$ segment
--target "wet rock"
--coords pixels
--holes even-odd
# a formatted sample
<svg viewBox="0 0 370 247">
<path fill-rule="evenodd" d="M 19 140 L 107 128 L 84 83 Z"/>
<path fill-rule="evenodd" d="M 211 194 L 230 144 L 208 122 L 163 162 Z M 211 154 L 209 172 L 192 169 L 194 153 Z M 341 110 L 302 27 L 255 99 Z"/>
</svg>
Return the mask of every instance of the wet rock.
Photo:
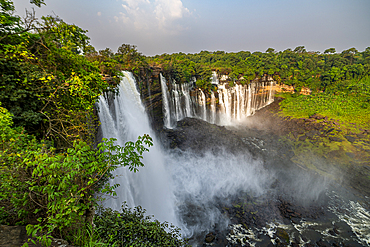
<svg viewBox="0 0 370 247">
<path fill-rule="evenodd" d="M 281 228 L 277 228 L 276 234 L 279 239 L 287 243 L 291 242 L 290 241 L 289 235 L 286 230 Z"/>
<path fill-rule="evenodd" d="M 332 245 L 328 243 L 323 241 L 323 240 L 320 239 L 320 240 L 315 243 L 320 247 L 331 247 Z"/>
<path fill-rule="evenodd" d="M 353 158 L 351 159 L 355 158 L 355 154 L 350 152 L 346 152 L 346 155 L 351 158 Z"/>
<path fill-rule="evenodd" d="M 314 113 L 316 114 L 309 116 L 309 118 L 314 118 L 312 119 L 320 120 L 325 119 L 325 116 L 323 116 L 319 114 Z M 326 119 L 327 121 L 327 116 Z"/>
<path fill-rule="evenodd" d="M 240 153 L 248 153 L 257 154 L 263 150 L 259 147 L 252 144 L 244 143 L 242 139 L 232 131 L 227 129 L 223 126 L 214 125 L 199 119 L 191 118 L 186 118 L 177 122 L 177 126 L 174 130 L 166 129 L 161 132 L 164 136 L 163 140 L 167 140 L 167 144 L 169 148 L 178 148 L 182 150 L 191 150 L 196 153 L 203 153 L 206 151 L 210 151 L 214 153 L 219 153 L 225 151 L 235 154 Z"/>
<path fill-rule="evenodd" d="M 346 135 L 345 137 L 348 141 L 352 143 L 356 141 L 357 138 L 352 136 Z"/>
<path fill-rule="evenodd" d="M 340 139 L 341 138 L 331 136 L 329 138 L 330 141 L 341 142 L 343 141 Z"/>
<path fill-rule="evenodd" d="M 335 130 L 334 128 L 330 128 L 330 129 L 326 131 L 327 134 Z"/>
<path fill-rule="evenodd" d="M 9 226 L 1 225 L 0 228 L 0 247 L 19 247 L 21 246 L 28 241 L 29 237 L 27 234 L 25 226 Z M 74 247 L 70 245 L 69 246 L 67 241 L 60 239 L 52 239 L 51 246 L 52 247 Z M 38 244 L 34 244 L 30 242 L 28 244 L 29 247 L 41 247 L 44 245 Z"/>
<path fill-rule="evenodd" d="M 300 219 L 296 218 L 293 218 L 291 219 L 292 223 L 297 224 L 298 224 L 300 223 Z"/>
<path fill-rule="evenodd" d="M 361 139 L 361 138 L 365 138 L 367 136 L 363 134 L 357 134 L 357 137 Z"/>
<path fill-rule="evenodd" d="M 304 135 L 305 136 L 300 136 L 298 140 L 301 141 L 305 141 L 307 137 Z"/>
<path fill-rule="evenodd" d="M 205 240 L 206 243 L 210 243 L 214 241 L 215 240 L 215 236 L 214 233 L 211 232 L 207 234 Z"/>
</svg>

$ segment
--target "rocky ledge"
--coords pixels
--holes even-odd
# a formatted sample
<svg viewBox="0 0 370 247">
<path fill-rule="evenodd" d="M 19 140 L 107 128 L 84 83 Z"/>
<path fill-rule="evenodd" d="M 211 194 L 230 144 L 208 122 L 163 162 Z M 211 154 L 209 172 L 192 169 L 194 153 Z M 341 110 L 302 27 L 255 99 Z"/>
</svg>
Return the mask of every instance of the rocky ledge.
<svg viewBox="0 0 370 247">
<path fill-rule="evenodd" d="M 19 247 L 26 243 L 30 237 L 27 235 L 26 228 L 25 226 L 10 226 L 0 225 L 0 247 Z M 69 246 L 67 241 L 60 239 L 53 239 L 50 247 L 74 247 L 70 245 Z M 33 244 L 32 242 L 28 242 L 28 246 L 31 247 L 43 247 L 43 245 L 41 244 Z"/>
<path fill-rule="evenodd" d="M 251 152 L 251 147 L 245 144 L 239 136 L 231 131 L 222 126 L 211 124 L 199 119 L 191 118 L 186 118 L 177 122 L 177 127 L 174 129 L 165 129 L 160 133 L 165 146 L 172 149 L 178 148 L 184 151 L 189 150 L 196 153 L 202 153 L 206 151 L 210 151 L 216 154 L 224 151 L 236 154 L 242 152 Z"/>
</svg>

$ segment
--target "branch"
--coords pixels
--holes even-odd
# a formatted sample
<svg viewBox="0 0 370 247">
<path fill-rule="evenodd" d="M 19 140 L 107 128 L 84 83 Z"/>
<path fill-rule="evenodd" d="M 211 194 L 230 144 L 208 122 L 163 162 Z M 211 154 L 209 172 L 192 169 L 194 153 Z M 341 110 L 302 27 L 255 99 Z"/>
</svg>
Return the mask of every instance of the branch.
<svg viewBox="0 0 370 247">
<path fill-rule="evenodd" d="M 35 16 L 35 12 L 33 8 L 32 9 L 32 13 L 27 10 L 26 11 L 26 16 L 24 19 L 25 28 L 22 30 L 17 32 L 11 33 L 11 32 L 4 35 L 5 36 L 0 37 L 0 42 L 4 39 L 10 36 L 11 35 L 18 35 L 29 31 L 34 29 L 33 22 L 37 20 L 37 19 Z"/>
<path fill-rule="evenodd" d="M 31 195 L 31 192 L 29 192 L 29 197 L 34 203 L 43 208 L 47 209 L 48 208 L 40 204 L 33 199 Z"/>
</svg>

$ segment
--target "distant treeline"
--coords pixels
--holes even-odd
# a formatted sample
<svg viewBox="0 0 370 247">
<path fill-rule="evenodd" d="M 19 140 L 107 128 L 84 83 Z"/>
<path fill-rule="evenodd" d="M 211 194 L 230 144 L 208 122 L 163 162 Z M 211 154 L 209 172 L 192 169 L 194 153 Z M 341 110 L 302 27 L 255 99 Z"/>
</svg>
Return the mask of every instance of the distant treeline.
<svg viewBox="0 0 370 247">
<path fill-rule="evenodd" d="M 318 52 L 306 51 L 305 46 L 299 46 L 294 49 L 287 49 L 283 51 L 276 51 L 272 48 L 267 49 L 266 52 L 251 52 L 247 51 L 233 52 L 217 51 L 213 52 L 207 51 L 201 51 L 200 53 L 192 54 L 179 53 L 158 55 L 151 57 L 146 57 L 136 50 L 136 46 L 127 44 L 123 44 L 115 54 L 110 48 L 88 54 L 89 58 L 100 62 L 102 70 L 110 75 L 119 68 L 125 68 L 137 72 L 139 67 L 157 66 L 161 67 L 165 70 L 170 71 L 173 78 L 178 82 L 189 82 L 193 76 L 197 78 L 197 85 L 205 89 L 211 89 L 210 78 L 213 71 L 217 71 L 219 75 L 228 75 L 229 79 L 232 83 L 236 81 L 243 84 L 252 80 L 265 74 L 273 75 L 276 82 L 292 85 L 297 88 L 307 87 L 315 91 L 320 91 L 331 90 L 338 87 L 344 81 L 360 80 L 370 74 L 370 46 L 360 53 L 356 48 L 351 48 L 338 54 L 334 48 L 327 49 L 322 53 Z"/>
<path fill-rule="evenodd" d="M 337 87 L 341 81 L 350 80 L 359 80 L 370 73 L 370 47 L 367 47 L 365 51 L 359 52 L 355 48 L 351 48 L 340 53 L 336 53 L 335 48 L 330 48 L 324 51 L 324 53 L 306 51 L 305 46 L 298 46 L 294 50 L 288 49 L 278 52 L 271 48 L 267 49 L 265 53 L 261 52 L 256 52 L 242 51 L 235 53 L 229 53 L 222 51 L 211 52 L 207 51 L 202 51 L 196 54 L 186 54 L 182 53 L 157 55 L 148 59 L 148 63 L 158 65 L 168 69 L 174 70 L 178 81 L 188 81 L 192 76 L 196 76 L 200 79 L 208 79 L 212 70 L 216 71 L 220 74 L 227 74 L 232 81 L 248 82 L 256 77 L 266 74 L 273 75 L 276 81 L 297 87 L 305 86 L 313 90 L 319 90 L 324 91 L 331 87 Z"/>
</svg>

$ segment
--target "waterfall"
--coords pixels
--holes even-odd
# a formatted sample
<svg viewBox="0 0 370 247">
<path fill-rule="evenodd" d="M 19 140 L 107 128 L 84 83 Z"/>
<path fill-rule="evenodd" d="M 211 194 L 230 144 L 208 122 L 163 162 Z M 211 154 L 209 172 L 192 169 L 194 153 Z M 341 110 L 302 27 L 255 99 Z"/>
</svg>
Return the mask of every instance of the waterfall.
<svg viewBox="0 0 370 247">
<path fill-rule="evenodd" d="M 221 117 L 220 124 L 223 125 L 229 125 L 231 124 L 232 114 L 232 92 L 231 94 L 232 89 L 231 88 L 227 89 L 224 84 L 219 86 L 218 93 L 221 100 L 220 99 L 221 110 L 221 114 L 220 119 Z"/>
<path fill-rule="evenodd" d="M 252 93 L 251 84 L 249 84 L 248 86 L 247 93 L 248 91 L 247 104 L 247 109 L 246 113 L 248 117 L 249 116 L 251 115 L 251 109 L 252 103 L 251 105 L 252 100 L 252 96 L 251 91 Z"/>
<path fill-rule="evenodd" d="M 268 104 L 271 104 L 274 100 L 275 91 L 273 87 L 274 87 L 274 81 L 271 80 L 270 83 L 269 95 L 269 99 Z"/>
<path fill-rule="evenodd" d="M 219 84 L 218 75 L 217 77 L 217 72 L 216 71 L 212 71 L 212 77 L 210 79 L 212 80 L 211 83 L 217 85 Z"/>
<path fill-rule="evenodd" d="M 271 165 L 278 170 L 267 171 L 268 163 L 264 164 L 263 160 L 250 155 L 249 152 L 234 154 L 225 150 L 216 153 L 210 149 L 199 153 L 189 150 L 174 149 L 162 150 L 150 127 L 148 118 L 136 87 L 136 82 L 131 73 L 125 72 L 118 89 L 119 95 L 100 96 L 98 105 L 103 138 L 117 138 L 116 144 L 123 146 L 127 141 L 135 141 L 139 135 L 148 134 L 152 136 L 154 145 L 144 156 L 143 162 L 145 166 L 138 173 L 134 173 L 123 167 L 116 169 L 110 184 L 121 184 L 116 190 L 117 197 L 106 197 L 103 206 L 118 210 L 124 200 L 131 207 L 139 205 L 146 209 L 148 214 L 161 221 L 167 221 L 180 227 L 184 237 L 193 237 L 194 246 L 203 246 L 206 233 L 216 232 L 216 240 L 226 229 L 229 233 L 226 237 L 229 246 L 239 244 L 242 239 L 247 239 L 252 246 L 258 246 L 267 239 L 271 239 L 271 243 L 276 243 L 277 227 L 284 229 L 288 235 L 300 240 L 300 245 L 305 244 L 318 239 L 341 241 L 344 245 L 365 246 L 370 244 L 368 199 L 366 196 L 357 201 L 352 189 L 347 191 L 341 185 L 338 189 L 343 195 L 337 193 L 333 183 L 310 172 L 306 174 L 303 170 L 285 169 L 281 171 L 280 166 Z M 211 122 L 218 121 L 220 116 L 226 112 L 233 113 L 230 117 L 243 116 L 243 111 L 250 114 L 272 101 L 274 96 L 272 81 L 263 86 L 256 83 L 229 88 L 221 85 L 217 94 L 210 92 L 209 114 L 204 116 L 207 97 L 203 91 L 197 90 L 197 94 L 192 94 L 193 102 L 185 94 L 188 89 L 184 87 L 174 88 L 178 93 L 176 102 L 185 107 L 181 113 L 190 112 L 186 105 L 186 98 L 193 111 L 198 106 L 201 116 Z M 316 220 L 310 217 L 301 219 L 296 222 L 283 219 L 279 210 L 281 204 L 276 202 L 279 197 L 279 187 L 283 187 L 284 196 L 292 187 L 292 192 L 288 197 L 298 198 L 294 201 L 311 201 L 314 206 L 313 211 L 324 217 Z M 227 204 L 234 208 L 250 206 L 261 211 L 256 217 L 265 217 L 269 220 L 260 228 L 253 220 L 243 229 L 241 224 L 233 225 L 234 213 L 229 215 L 224 212 Z M 321 205 L 322 201 L 319 197 L 324 191 L 329 201 L 328 205 L 329 215 Z M 337 234 L 330 234 L 335 228 L 346 235 Z M 251 216 L 250 209 L 246 208 L 248 211 L 241 213 Z M 289 168 L 289 162 L 284 163 L 284 167 Z M 235 209 L 236 217 L 240 212 Z M 350 195 L 349 199 L 341 196 Z M 319 202 L 320 210 L 315 203 Z M 279 186 L 271 186 L 277 182 Z M 216 140 L 213 145 L 219 145 Z M 168 103 L 168 110 L 172 106 Z M 217 107 L 224 110 L 217 111 Z M 219 104 L 216 99 L 218 94 Z M 292 204 L 292 209 L 297 208 Z M 298 168 L 292 163 L 292 167 Z M 234 204 L 236 198 L 238 204 Z"/>
<path fill-rule="evenodd" d="M 117 197 L 106 197 L 103 206 L 117 210 L 121 209 L 122 202 L 126 201 L 129 207 L 140 206 L 146 209 L 147 214 L 152 215 L 160 221 L 166 221 L 180 227 L 184 235 L 189 237 L 194 233 L 201 232 L 211 228 L 216 224 L 227 227 L 228 221 L 221 211 L 213 205 L 214 196 L 221 195 L 226 198 L 241 189 L 250 189 L 258 194 L 263 193 L 266 182 L 270 181 L 269 174 L 261 174 L 261 169 L 259 161 L 254 160 L 247 154 L 235 157 L 228 153 L 220 153 L 215 155 L 207 151 L 202 157 L 190 152 L 183 152 L 179 150 L 167 151 L 162 151 L 161 145 L 156 139 L 150 127 L 148 118 L 138 92 L 135 80 L 131 73 L 125 71 L 118 88 L 119 95 L 108 95 L 109 101 L 104 96 L 100 96 L 98 104 L 102 135 L 105 138 L 117 138 L 116 144 L 122 146 L 128 141 L 135 141 L 139 135 L 148 134 L 153 138 L 154 146 L 150 147 L 149 152 L 144 154 L 143 161 L 145 165 L 135 174 L 125 167 L 120 167 L 113 172 L 113 178 L 108 182 L 112 185 L 121 184 L 116 190 Z M 206 120 L 208 116 L 206 110 L 206 96 L 201 90 L 197 90 L 196 98 L 202 102 L 198 106 L 201 113 L 200 117 Z M 184 104 L 188 100 L 189 105 L 193 107 L 190 97 L 184 95 L 171 94 L 177 97 L 176 101 L 172 100 L 168 102 L 167 109 L 173 109 L 169 102 L 173 102 Z M 216 109 L 216 96 L 211 92 L 211 109 Z M 196 213 L 195 223 L 188 224 L 188 215 Z M 209 121 L 216 121 L 216 113 L 211 111 Z M 189 91 L 187 87 L 174 87 L 175 91 Z M 208 210 L 199 210 L 192 212 L 194 204 L 198 208 L 205 208 Z M 161 81 L 165 81 L 162 76 Z M 227 177 L 223 175 L 229 173 Z"/>
<path fill-rule="evenodd" d="M 167 221 L 176 224 L 177 222 L 175 215 L 174 204 L 174 194 L 172 190 L 171 179 L 165 168 L 164 156 L 161 151 L 159 143 L 155 138 L 149 126 L 149 120 L 146 113 L 137 90 L 135 80 L 131 73 L 125 71 L 119 86 L 119 95 L 115 96 L 114 100 L 109 105 L 104 96 L 100 96 L 98 105 L 102 134 L 104 138 L 116 138 L 118 145 L 123 146 L 128 141 L 136 141 L 139 135 L 148 134 L 153 138 L 154 146 L 150 147 L 150 151 L 144 154 L 143 163 L 146 165 L 136 173 L 131 172 L 125 167 L 121 167 L 115 170 L 114 174 L 114 179 L 110 181 L 110 185 L 117 184 L 121 184 L 116 190 L 117 198 L 107 198 L 104 203 L 104 206 L 109 207 L 115 210 L 120 210 L 122 202 L 126 201 L 129 207 L 133 207 L 139 205 L 146 209 L 148 214 L 154 214 L 156 218 L 162 221 Z"/>
<path fill-rule="evenodd" d="M 214 70 L 212 73 L 212 83 L 218 86 L 217 92 L 218 98 L 218 104 L 214 91 L 206 95 L 201 89 L 193 90 L 191 85 L 195 82 L 192 82 L 179 84 L 175 82 L 171 82 L 171 93 L 168 92 L 165 79 L 161 74 L 164 121 L 165 128 L 173 128 L 174 121 L 179 121 L 186 117 L 195 117 L 214 124 L 225 125 L 231 125 L 241 121 L 246 117 L 254 114 L 258 110 L 274 101 L 274 81 L 264 82 L 259 82 L 253 81 L 247 85 L 235 84 L 232 88 L 226 83 L 218 83 L 217 74 Z M 170 100 L 167 99 L 170 95 Z"/>
<path fill-rule="evenodd" d="M 189 90 L 191 82 L 189 83 L 185 83 L 181 84 L 181 91 L 184 97 L 185 105 L 185 116 L 188 117 L 192 117 L 193 115 L 191 107 L 192 101 L 191 103 L 191 98 L 189 92 L 191 90 Z"/>
<path fill-rule="evenodd" d="M 202 120 L 207 121 L 207 116 L 206 103 L 206 99 L 205 95 L 203 91 L 199 89 L 198 94 L 198 100 L 200 108 L 200 112 L 199 116 Z"/>
<path fill-rule="evenodd" d="M 162 91 L 162 107 L 163 111 L 164 127 L 171 129 L 173 127 L 171 124 L 171 116 L 169 100 L 168 101 L 169 95 L 168 90 L 166 82 L 166 79 L 160 74 L 161 87 Z"/>
<path fill-rule="evenodd" d="M 215 124 L 216 122 L 216 100 L 215 96 L 213 92 L 211 92 L 211 96 L 210 113 L 210 123 Z"/>
<path fill-rule="evenodd" d="M 183 110 L 181 102 L 182 92 L 180 89 L 180 85 L 179 85 L 174 82 L 172 85 L 172 89 L 173 88 L 171 92 L 172 92 L 173 100 L 173 105 L 175 112 L 175 120 L 178 121 L 184 118 Z"/>
</svg>

